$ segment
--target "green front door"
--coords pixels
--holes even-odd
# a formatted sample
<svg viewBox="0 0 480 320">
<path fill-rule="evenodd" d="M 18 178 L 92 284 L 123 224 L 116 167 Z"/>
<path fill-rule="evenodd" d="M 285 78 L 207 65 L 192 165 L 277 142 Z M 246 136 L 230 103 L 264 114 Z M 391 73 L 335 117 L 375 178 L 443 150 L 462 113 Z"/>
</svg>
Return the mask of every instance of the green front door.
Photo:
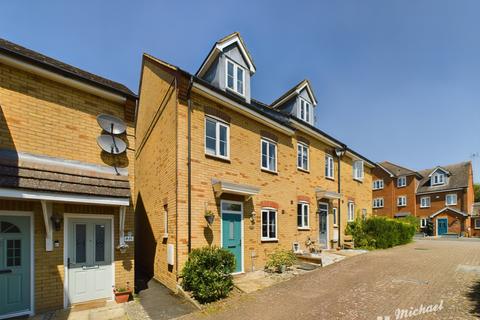
<svg viewBox="0 0 480 320">
<path fill-rule="evenodd" d="M 30 257 L 31 253 L 30 216 L 14 216 L 0 215 L 0 319 L 9 315 L 15 315 L 30 312 L 31 308 L 30 304 L 31 288 L 31 264 Z"/>
<path fill-rule="evenodd" d="M 243 272 L 242 245 L 242 226 L 241 228 L 242 220 L 242 204 L 237 202 L 222 201 L 221 205 L 222 211 L 222 247 L 225 248 L 234 254 L 235 258 L 236 265 L 235 272 Z"/>
<path fill-rule="evenodd" d="M 446 218 L 440 218 L 436 220 L 438 221 L 437 222 L 438 226 L 437 225 L 438 231 L 437 229 L 438 234 L 436 235 L 442 235 L 447 233 L 448 231 L 448 219 Z"/>
</svg>

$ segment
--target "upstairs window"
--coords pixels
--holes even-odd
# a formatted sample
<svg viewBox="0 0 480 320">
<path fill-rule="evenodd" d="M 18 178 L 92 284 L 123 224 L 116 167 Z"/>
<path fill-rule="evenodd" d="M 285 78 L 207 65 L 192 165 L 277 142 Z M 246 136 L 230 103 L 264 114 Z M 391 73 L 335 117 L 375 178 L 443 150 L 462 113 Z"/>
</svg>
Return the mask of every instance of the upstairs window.
<svg viewBox="0 0 480 320">
<path fill-rule="evenodd" d="M 405 187 L 407 184 L 407 180 L 405 176 L 400 176 L 402 177 L 398 177 L 397 182 L 397 187 Z"/>
<path fill-rule="evenodd" d="M 297 206 L 297 227 L 300 229 L 308 229 L 309 227 L 309 204 L 304 202 L 299 202 Z"/>
<path fill-rule="evenodd" d="M 447 194 L 446 197 L 446 205 L 456 205 L 457 203 L 457 194 Z"/>
<path fill-rule="evenodd" d="M 384 198 L 377 198 L 373 199 L 373 208 L 383 208 L 384 206 Z"/>
<path fill-rule="evenodd" d="M 399 207 L 403 207 L 407 205 L 407 197 L 405 196 L 399 196 L 397 199 L 397 206 Z"/>
<path fill-rule="evenodd" d="M 226 77 L 226 84 L 227 88 L 243 96 L 244 96 L 245 88 L 244 86 L 245 82 L 245 72 L 243 68 L 237 64 L 229 60 L 226 60 L 226 66 L 227 70 Z"/>
<path fill-rule="evenodd" d="M 334 179 L 334 160 L 332 156 L 330 155 L 326 155 L 325 158 L 325 177 L 327 178 Z"/>
<path fill-rule="evenodd" d="M 431 178 L 431 185 L 443 185 L 445 182 L 445 174 L 441 173 L 435 173 Z"/>
<path fill-rule="evenodd" d="M 377 190 L 385 188 L 384 187 L 384 180 L 382 179 L 378 180 L 375 180 L 373 183 L 373 190 Z"/>
<path fill-rule="evenodd" d="M 353 178 L 356 180 L 362 181 L 364 177 L 364 165 L 362 160 L 355 160 L 353 164 Z"/>
<path fill-rule="evenodd" d="M 205 121 L 205 150 L 206 154 L 228 159 L 229 155 L 229 126 L 226 124 L 213 118 L 207 117 Z"/>
<path fill-rule="evenodd" d="M 297 168 L 302 169 L 300 170 L 308 171 L 309 169 L 309 148 L 306 144 L 302 143 L 298 143 L 297 146 Z"/>
<path fill-rule="evenodd" d="M 261 168 L 269 171 L 276 172 L 277 170 L 277 159 L 276 161 L 277 155 L 277 145 L 273 142 L 267 139 L 262 138 L 261 141 Z"/>
<path fill-rule="evenodd" d="M 304 121 L 308 123 L 311 123 L 313 119 L 313 112 L 312 105 L 304 99 L 300 98 L 300 106 L 298 114 L 299 118 Z"/>
<path fill-rule="evenodd" d="M 428 195 L 427 197 L 421 197 L 420 200 L 420 208 L 429 208 L 431 204 L 431 199 Z"/>
</svg>

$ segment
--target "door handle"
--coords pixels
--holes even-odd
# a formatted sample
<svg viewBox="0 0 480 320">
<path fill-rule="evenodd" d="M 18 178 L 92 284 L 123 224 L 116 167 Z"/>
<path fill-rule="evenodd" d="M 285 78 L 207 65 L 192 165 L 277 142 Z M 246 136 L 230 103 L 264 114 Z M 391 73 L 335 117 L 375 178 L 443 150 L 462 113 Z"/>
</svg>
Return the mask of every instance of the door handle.
<svg viewBox="0 0 480 320">
<path fill-rule="evenodd" d="M 235 245 L 230 245 L 226 247 L 230 248 L 234 248 L 237 246 Z"/>
<path fill-rule="evenodd" d="M 99 268 L 99 265 L 95 265 L 91 266 L 82 266 L 83 271 L 84 270 L 88 270 L 97 269 Z"/>
<path fill-rule="evenodd" d="M 10 269 L 2 269 L 4 270 L 0 270 L 0 274 L 3 274 L 12 273 L 12 270 Z"/>
</svg>

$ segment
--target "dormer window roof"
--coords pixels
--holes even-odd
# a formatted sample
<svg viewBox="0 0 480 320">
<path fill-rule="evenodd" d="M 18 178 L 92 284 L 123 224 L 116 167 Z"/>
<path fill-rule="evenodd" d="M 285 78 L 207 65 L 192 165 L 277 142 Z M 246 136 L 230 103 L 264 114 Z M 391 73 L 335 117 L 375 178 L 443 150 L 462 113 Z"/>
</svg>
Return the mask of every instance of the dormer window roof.
<svg viewBox="0 0 480 320">
<path fill-rule="evenodd" d="M 299 95 L 303 90 L 307 91 L 309 97 L 314 105 L 316 105 L 317 101 L 312 89 L 309 81 L 305 79 L 289 90 L 271 104 L 270 107 L 274 109 L 277 109 L 286 102 L 290 100 L 292 98 Z"/>
<path fill-rule="evenodd" d="M 429 176 L 431 180 L 431 184 L 432 186 L 439 185 L 443 185 L 446 183 L 447 177 L 450 173 L 446 170 L 440 167 L 437 167 L 431 172 Z"/>
<path fill-rule="evenodd" d="M 253 60 L 246 47 L 243 40 L 238 32 L 235 32 L 221 39 L 215 43 L 207 57 L 204 61 L 199 69 L 196 74 L 199 78 L 203 77 L 210 67 L 216 60 L 218 56 L 222 53 L 224 49 L 234 44 L 238 45 L 238 47 L 248 67 L 249 72 L 252 76 L 256 72 L 256 68 L 253 62 Z"/>
</svg>

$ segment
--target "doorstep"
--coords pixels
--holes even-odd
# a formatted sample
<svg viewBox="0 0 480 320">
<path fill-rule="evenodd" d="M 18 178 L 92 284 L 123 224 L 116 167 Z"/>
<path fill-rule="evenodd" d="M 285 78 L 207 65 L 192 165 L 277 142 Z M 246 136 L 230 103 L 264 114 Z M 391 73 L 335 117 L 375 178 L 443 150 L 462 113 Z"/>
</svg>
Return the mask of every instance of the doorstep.
<svg viewBox="0 0 480 320">
<path fill-rule="evenodd" d="M 76 305 L 71 308 L 53 311 L 37 315 L 32 318 L 34 320 L 128 320 L 127 313 L 124 304 L 118 304 L 113 301 L 102 302 L 95 302 Z M 98 305 L 102 305 L 99 308 Z"/>
</svg>

